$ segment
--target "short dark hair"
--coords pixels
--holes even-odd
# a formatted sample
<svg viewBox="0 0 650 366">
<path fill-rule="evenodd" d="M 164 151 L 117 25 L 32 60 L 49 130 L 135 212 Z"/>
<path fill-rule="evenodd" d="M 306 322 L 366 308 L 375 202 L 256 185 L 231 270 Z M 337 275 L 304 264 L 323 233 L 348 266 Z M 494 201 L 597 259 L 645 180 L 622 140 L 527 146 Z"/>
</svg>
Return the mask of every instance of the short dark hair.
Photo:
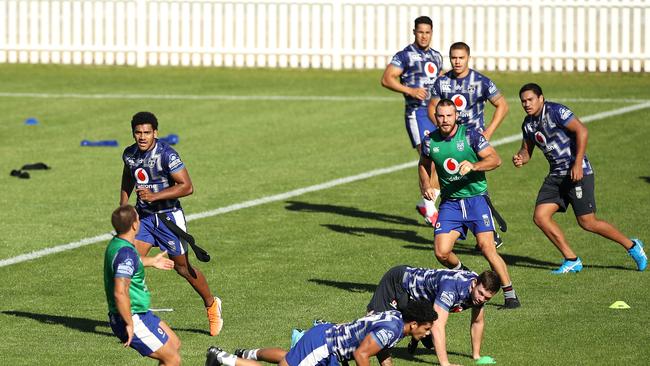
<svg viewBox="0 0 650 366">
<path fill-rule="evenodd" d="M 454 102 L 450 99 L 446 98 L 443 98 L 437 103 L 435 108 L 437 113 L 437 111 L 438 107 L 449 106 L 454 106 L 455 109 L 456 107 L 456 106 Z"/>
<path fill-rule="evenodd" d="M 416 301 L 409 301 L 408 305 L 402 312 L 402 317 L 404 322 L 410 322 L 414 321 L 418 323 L 433 323 L 438 317 L 437 313 L 433 309 L 433 305 L 430 301 L 422 300 Z"/>
<path fill-rule="evenodd" d="M 451 51 L 454 50 L 461 49 L 466 51 L 468 56 L 470 55 L 470 46 L 463 42 L 454 42 L 450 47 L 449 52 L 451 55 Z"/>
<path fill-rule="evenodd" d="M 414 30 L 420 24 L 427 24 L 433 27 L 433 23 L 431 18 L 427 16 L 421 16 L 417 18 L 416 18 L 414 22 Z"/>
<path fill-rule="evenodd" d="M 542 96 L 543 94 L 541 86 L 535 83 L 528 83 L 524 85 L 520 88 L 519 95 L 520 97 L 522 93 L 526 91 L 531 91 L 538 97 Z"/>
<path fill-rule="evenodd" d="M 483 272 L 478 276 L 477 285 L 482 284 L 485 289 L 490 292 L 494 294 L 498 292 L 501 287 L 501 282 L 499 277 L 495 271 L 488 270 Z"/>
<path fill-rule="evenodd" d="M 137 213 L 134 207 L 130 205 L 123 205 L 114 210 L 111 216 L 111 222 L 113 227 L 118 235 L 121 234 L 127 233 L 130 229 L 132 225 L 137 219 Z"/>
<path fill-rule="evenodd" d="M 145 124 L 150 124 L 154 130 L 158 130 L 158 122 L 156 116 L 150 112 L 143 111 L 135 114 L 132 118 L 131 123 L 132 131 L 135 131 L 135 126 Z"/>
</svg>

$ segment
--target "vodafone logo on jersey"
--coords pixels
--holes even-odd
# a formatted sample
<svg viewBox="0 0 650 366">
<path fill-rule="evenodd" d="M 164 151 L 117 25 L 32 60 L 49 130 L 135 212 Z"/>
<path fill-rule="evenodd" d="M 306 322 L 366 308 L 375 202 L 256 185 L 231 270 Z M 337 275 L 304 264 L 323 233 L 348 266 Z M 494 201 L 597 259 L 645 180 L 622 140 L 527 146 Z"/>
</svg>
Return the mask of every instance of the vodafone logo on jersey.
<svg viewBox="0 0 650 366">
<path fill-rule="evenodd" d="M 448 158 L 444 160 L 443 166 L 446 172 L 450 174 L 455 174 L 459 172 L 460 165 L 457 160 L 456 160 L 452 158 Z"/>
<path fill-rule="evenodd" d="M 457 94 L 451 98 L 457 109 L 458 110 L 460 111 L 465 109 L 467 105 L 467 101 L 465 97 L 463 95 Z"/>
<path fill-rule="evenodd" d="M 149 177 L 146 171 L 142 168 L 137 168 L 134 174 L 137 183 L 140 184 L 147 184 L 149 181 Z"/>
<path fill-rule="evenodd" d="M 546 146 L 547 140 L 546 142 L 546 138 L 540 131 L 536 131 L 535 134 L 535 138 L 536 142 L 543 146 Z"/>
<path fill-rule="evenodd" d="M 424 70 L 426 75 L 430 78 L 436 78 L 438 75 L 438 68 L 434 63 L 430 62 L 426 62 L 424 66 Z"/>
</svg>

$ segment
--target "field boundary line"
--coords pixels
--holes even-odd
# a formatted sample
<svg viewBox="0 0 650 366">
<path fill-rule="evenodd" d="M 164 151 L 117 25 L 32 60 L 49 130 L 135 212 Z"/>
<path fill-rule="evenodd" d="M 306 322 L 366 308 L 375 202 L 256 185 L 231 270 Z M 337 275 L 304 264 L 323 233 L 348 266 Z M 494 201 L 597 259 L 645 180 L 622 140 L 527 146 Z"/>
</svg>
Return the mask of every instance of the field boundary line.
<svg viewBox="0 0 650 366">
<path fill-rule="evenodd" d="M 351 176 L 336 179 L 326 182 L 282 193 L 246 201 L 215 209 L 193 214 L 187 215 L 185 220 L 190 221 L 210 217 L 264 204 L 283 200 L 312 192 L 323 190 L 337 186 L 399 171 L 417 166 L 417 160 L 396 165 L 390 167 L 377 169 Z M 107 233 L 83 239 L 78 241 L 39 250 L 9 258 L 0 260 L 0 268 L 19 263 L 44 257 L 49 255 L 82 247 L 99 242 L 109 240 L 114 233 Z M 587 123 L 648 108 L 650 108 L 650 101 L 643 103 L 586 116 L 580 121 Z M 492 141 L 492 146 L 498 146 L 517 141 L 521 139 L 520 133 Z"/>
<path fill-rule="evenodd" d="M 71 93 L 41 93 L 19 92 L 0 92 L 0 97 L 13 98 L 66 99 L 125 99 L 129 100 L 134 99 L 168 100 L 213 100 L 236 101 L 311 101 L 352 102 L 366 101 L 367 102 L 381 102 L 400 101 L 400 99 L 394 96 L 314 96 L 268 95 L 248 96 L 226 95 L 194 95 L 172 94 L 119 94 L 105 93 L 93 94 Z M 650 102 L 648 99 L 621 98 L 554 98 L 553 101 L 564 102 L 615 103 L 613 102 L 628 103 L 639 103 Z M 519 102 L 518 98 L 506 98 L 510 102 Z"/>
</svg>

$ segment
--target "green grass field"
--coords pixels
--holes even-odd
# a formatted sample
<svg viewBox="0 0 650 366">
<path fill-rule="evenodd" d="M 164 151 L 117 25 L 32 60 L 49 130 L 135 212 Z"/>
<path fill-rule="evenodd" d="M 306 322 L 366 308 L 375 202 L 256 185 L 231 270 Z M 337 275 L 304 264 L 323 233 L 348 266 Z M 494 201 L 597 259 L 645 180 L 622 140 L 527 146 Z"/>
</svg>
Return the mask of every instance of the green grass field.
<svg viewBox="0 0 650 366">
<path fill-rule="evenodd" d="M 159 118 L 161 135 L 179 134 L 178 149 L 192 177 L 196 193 L 182 200 L 186 214 L 194 214 L 416 160 L 404 130 L 402 99 L 379 86 L 380 71 L 351 71 L 73 67 L 0 65 L 0 152 L 2 159 L 3 214 L 0 226 L 0 260 L 110 232 L 109 214 L 118 205 L 122 149 L 131 143 L 129 119 L 137 110 L 152 110 Z M 307 327 L 315 317 L 344 322 L 361 316 L 381 275 L 395 264 L 440 267 L 431 251 L 432 233 L 415 214 L 414 205 L 419 198 L 415 167 L 191 222 L 189 229 L 214 258 L 210 264 L 199 264 L 214 292 L 224 299 L 225 327 L 220 337 L 207 336 L 207 321 L 199 297 L 176 273 L 147 270 L 154 306 L 176 309 L 160 315 L 181 336 L 184 365 L 203 365 L 206 347 L 215 343 L 231 351 L 234 347 L 288 346 L 292 327 Z M 487 323 L 482 353 L 494 357 L 499 365 L 646 365 L 650 359 L 647 302 L 650 285 L 648 274 L 634 271 L 634 263 L 618 245 L 580 230 L 571 213 L 557 217 L 573 247 L 586 263 L 584 271 L 576 275 L 556 277 L 548 273 L 562 261 L 560 255 L 531 221 L 536 193 L 549 167 L 539 150 L 523 170 L 513 168 L 509 159 L 519 146 L 516 142 L 497 146 L 505 164 L 488 175 L 492 199 L 510 225 L 501 251 L 523 306 L 514 312 L 497 309 L 504 299 L 499 293 L 487 308 Z M 155 363 L 121 347 L 107 325 L 102 279 L 104 241 L 100 243 L 0 268 L 0 361 L 3 365 L 145 365 Z M 588 154 L 596 172 L 596 191 L 600 217 L 617 225 L 624 233 L 650 241 L 647 223 L 650 174 L 641 133 L 648 123 L 647 108 L 606 118 L 596 118 L 590 125 Z M 516 100 L 518 87 L 533 80 L 543 86 L 547 99 L 566 103 L 581 118 L 650 101 L 650 76 L 643 74 L 546 74 L 488 73 L 510 100 L 510 113 L 493 140 L 519 133 L 523 112 Z M 447 331 L 450 360 L 470 366 L 469 314 L 452 314 Z M 434 353 L 420 349 L 414 356 L 407 354 L 405 340 L 396 349 L 396 364 L 438 363 Z M 476 271 L 487 269 L 487 262 L 475 252 L 471 239 L 455 247 L 463 262 Z M 10 170 L 41 160 L 54 169 L 34 172 L 28 181 L 8 176 Z M 118 139 L 120 148 L 80 148 L 80 140 Z M 620 299 L 632 308 L 612 311 L 609 305 Z M 188 96 L 250 96 L 246 99 L 179 97 Z M 27 117 L 38 117 L 39 126 L 24 126 Z M 49 97 L 25 96 L 16 93 L 44 93 Z M 112 96 L 82 98 L 64 94 Z M 167 100 L 150 96 L 178 96 Z"/>
</svg>

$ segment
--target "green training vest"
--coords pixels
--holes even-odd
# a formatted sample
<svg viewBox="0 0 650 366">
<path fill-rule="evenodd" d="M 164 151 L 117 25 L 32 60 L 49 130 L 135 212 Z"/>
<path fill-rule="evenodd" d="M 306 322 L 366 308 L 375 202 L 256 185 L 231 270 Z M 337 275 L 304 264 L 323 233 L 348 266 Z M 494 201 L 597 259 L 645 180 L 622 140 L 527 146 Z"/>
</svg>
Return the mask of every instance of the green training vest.
<svg viewBox="0 0 650 366">
<path fill-rule="evenodd" d="M 480 161 L 478 156 L 471 146 L 467 134 L 467 127 L 459 124 L 455 135 L 448 140 L 440 134 L 440 129 L 430 134 L 430 141 L 429 158 L 434 162 L 441 188 L 441 195 L 443 199 L 456 198 L 466 198 L 481 195 L 487 191 L 487 183 L 484 172 L 473 171 L 464 176 L 459 173 L 460 162 L 466 160 L 472 163 Z"/>
<path fill-rule="evenodd" d="M 116 306 L 114 295 L 114 279 L 115 273 L 113 269 L 113 263 L 119 250 L 124 247 L 130 247 L 137 255 L 137 251 L 131 243 L 115 236 L 109 243 L 105 251 L 104 264 L 104 281 L 106 296 L 108 307 L 110 313 L 119 314 L 118 310 Z M 135 274 L 131 279 L 129 291 L 131 306 L 131 314 L 148 312 L 150 305 L 150 294 L 145 282 L 145 273 L 143 264 L 138 254 L 138 259 L 139 263 L 138 268 Z"/>
</svg>

